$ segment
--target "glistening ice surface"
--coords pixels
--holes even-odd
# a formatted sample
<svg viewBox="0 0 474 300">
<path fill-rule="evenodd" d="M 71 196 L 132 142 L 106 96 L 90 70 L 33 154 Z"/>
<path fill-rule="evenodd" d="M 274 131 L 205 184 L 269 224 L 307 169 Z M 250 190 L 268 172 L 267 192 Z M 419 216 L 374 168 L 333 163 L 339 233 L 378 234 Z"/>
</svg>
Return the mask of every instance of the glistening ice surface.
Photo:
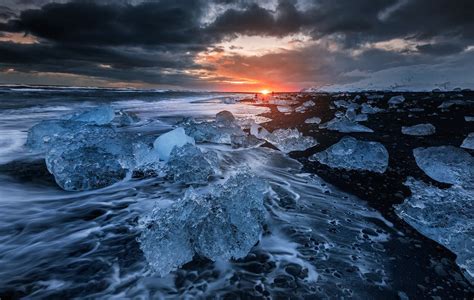
<svg viewBox="0 0 474 300">
<path fill-rule="evenodd" d="M 392 297 L 398 292 L 391 287 L 390 259 L 385 252 L 385 245 L 394 233 L 389 223 L 359 199 L 339 191 L 314 175 L 303 172 L 299 163 L 281 152 L 264 148 L 233 148 L 229 145 L 198 144 L 202 153 L 216 153 L 205 168 L 213 167 L 207 182 L 192 187 L 195 193 L 205 195 L 244 168 L 268 183 L 269 187 L 263 202 L 264 215 L 258 240 L 245 257 L 237 260 L 214 254 L 213 237 L 206 237 L 201 249 L 203 255 L 194 255 L 193 260 L 168 274 L 156 274 L 143 252 L 140 238 L 150 230 L 139 221 L 153 217 L 153 211 L 170 208 L 191 189 L 175 178 L 144 173 L 125 177 L 104 188 L 79 192 L 68 192 L 59 187 L 47 170 L 42 155 L 24 149 L 27 130 L 40 121 L 82 112 L 94 107 L 91 102 L 100 99 L 115 109 L 138 115 L 139 121 L 114 129 L 121 134 L 140 135 L 140 139 L 150 144 L 184 117 L 193 117 L 203 121 L 212 121 L 216 113 L 223 110 L 231 111 L 240 122 L 261 121 L 254 115 L 266 109 L 237 103 L 226 105 L 220 95 L 133 94 L 127 91 L 121 92 L 79 90 L 72 94 L 62 91 L 44 91 L 33 95 L 23 92 L 6 93 L 12 100 L 2 106 L 0 122 L 3 149 L 0 158 L 2 172 L 0 176 L 0 288 L 11 295 L 41 298 L 69 298 L 73 297 L 114 298 L 172 298 L 188 296 L 229 296 L 244 295 L 248 297 L 271 296 L 353 297 L 363 299 L 369 296 Z M 193 149 L 172 155 L 201 155 Z M 212 162 L 219 159 L 219 170 Z M 139 147 L 145 153 L 151 149 Z M 229 212 L 239 211 L 237 206 Z M 230 233 L 222 226 L 223 233 Z"/>
</svg>

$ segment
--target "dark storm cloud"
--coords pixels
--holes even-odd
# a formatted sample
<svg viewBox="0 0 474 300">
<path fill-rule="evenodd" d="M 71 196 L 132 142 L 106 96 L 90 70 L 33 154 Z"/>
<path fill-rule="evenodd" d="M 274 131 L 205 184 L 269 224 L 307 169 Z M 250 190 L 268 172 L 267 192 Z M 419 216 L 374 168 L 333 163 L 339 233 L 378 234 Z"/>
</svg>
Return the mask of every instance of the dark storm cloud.
<svg viewBox="0 0 474 300">
<path fill-rule="evenodd" d="M 30 45 L 0 41 L 0 67 L 26 71 L 31 70 L 41 72 L 61 72 L 121 80 L 132 80 L 154 83 L 165 83 L 198 85 L 201 81 L 184 72 L 186 70 L 199 70 L 212 71 L 212 66 L 197 65 L 194 59 L 198 53 L 212 47 L 218 52 L 214 44 L 239 34 L 282 37 L 303 32 L 315 40 L 336 42 L 342 50 L 330 51 L 309 47 L 292 55 L 291 59 L 298 68 L 291 68 L 294 72 L 291 79 L 303 81 L 306 76 L 317 77 L 322 71 L 338 81 L 338 75 L 356 70 L 375 71 L 398 66 L 434 62 L 439 58 L 446 57 L 461 52 L 474 43 L 474 20 L 471 16 L 474 6 L 474 0 L 338 0 L 283 0 L 277 1 L 221 0 L 206 1 L 202 0 L 120 1 L 105 0 L 52 3 L 45 1 L 20 0 L 16 2 L 33 8 L 18 11 L 17 7 L 0 6 L 0 38 L 7 33 L 21 36 L 25 34 L 37 39 L 38 43 Z M 414 42 L 414 47 L 406 51 L 393 51 L 389 49 L 365 49 L 355 57 L 350 56 L 351 51 L 362 49 L 367 44 L 396 38 Z M 252 63 L 273 69 L 270 58 L 276 62 L 288 57 L 289 53 L 275 54 L 265 58 L 265 65 L 252 58 Z M 220 7 L 214 16 L 207 15 L 216 6 Z"/>
<path fill-rule="evenodd" d="M 7 20 L 15 17 L 16 16 L 14 12 L 14 11 L 9 8 L 5 6 L 0 6 L 0 21 L 5 20 Z"/>
<path fill-rule="evenodd" d="M 19 32 L 24 32 L 59 43 L 89 45 L 148 45 L 171 44 L 203 44 L 203 37 L 198 29 L 203 6 L 200 1 L 192 0 L 175 1 L 171 0 L 166 0 L 158 2 L 151 2 L 134 5 L 99 4 L 87 1 L 77 1 L 63 4 L 57 3 L 48 4 L 39 9 L 28 10 L 21 12 L 19 18 L 0 25 L 0 29 Z"/>
</svg>

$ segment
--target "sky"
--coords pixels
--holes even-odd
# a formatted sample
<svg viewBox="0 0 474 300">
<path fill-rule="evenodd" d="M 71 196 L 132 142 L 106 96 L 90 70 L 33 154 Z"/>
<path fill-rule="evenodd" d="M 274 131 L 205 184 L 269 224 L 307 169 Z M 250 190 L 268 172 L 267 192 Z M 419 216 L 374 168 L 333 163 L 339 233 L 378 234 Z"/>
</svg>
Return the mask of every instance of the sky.
<svg viewBox="0 0 474 300">
<path fill-rule="evenodd" d="M 151 1 L 129 0 L 62 1 L 40 0 L 1 0 L 0 5 L 0 84 L 87 86 L 229 91 L 258 91 L 264 89 L 275 91 L 297 91 L 307 88 L 317 88 L 329 90 L 375 89 L 396 89 L 419 90 L 437 88 L 474 88 L 474 0 L 468 0 L 225 0 L 161 0 Z"/>
</svg>

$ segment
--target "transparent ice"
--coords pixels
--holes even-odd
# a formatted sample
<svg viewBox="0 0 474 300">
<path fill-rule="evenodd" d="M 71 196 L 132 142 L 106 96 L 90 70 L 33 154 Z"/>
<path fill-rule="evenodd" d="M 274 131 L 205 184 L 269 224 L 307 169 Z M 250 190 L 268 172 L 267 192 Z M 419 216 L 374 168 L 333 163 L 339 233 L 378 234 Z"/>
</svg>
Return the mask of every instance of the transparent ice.
<svg viewBox="0 0 474 300">
<path fill-rule="evenodd" d="M 459 266 L 464 269 L 468 279 L 474 281 L 474 222 L 472 222 L 474 215 L 474 190 L 470 189 L 465 189 L 459 186 L 453 186 L 447 189 L 440 189 L 409 177 L 405 183 L 411 190 L 412 195 L 399 205 L 395 205 L 395 213 L 424 235 L 440 243 L 455 253 L 457 257 L 456 261 Z"/>
<path fill-rule="evenodd" d="M 407 127 L 403 126 L 401 130 L 403 134 L 407 135 L 420 136 L 433 135 L 436 131 L 436 127 L 429 123 L 425 123 L 423 124 L 418 124 L 413 126 Z"/>
<path fill-rule="evenodd" d="M 184 128 L 179 127 L 162 135 L 157 138 L 154 142 L 154 147 L 157 151 L 159 156 L 161 160 L 167 161 L 169 158 L 171 152 L 175 146 L 180 147 L 188 143 L 193 144 L 195 143 L 194 139 L 186 134 Z"/>
<path fill-rule="evenodd" d="M 417 165 L 430 177 L 435 180 L 440 182 L 460 185 L 466 187 L 474 187 L 474 158 L 463 149 L 452 146 L 438 146 L 440 147 L 418 148 L 414 149 L 413 152 Z"/>
<path fill-rule="evenodd" d="M 165 275 L 189 261 L 197 254 L 212 260 L 225 259 L 225 260 L 243 258 L 259 240 L 262 230 L 262 226 L 265 216 L 264 197 L 268 188 L 266 182 L 245 171 L 240 171 L 229 179 L 222 185 L 211 186 L 209 193 L 203 194 L 189 188 L 184 197 L 165 209 L 159 208 L 155 209 L 151 215 L 141 222 L 143 230 L 140 239 L 140 245 L 149 264 L 155 272 L 161 276 Z"/>
<path fill-rule="evenodd" d="M 317 117 L 311 117 L 313 118 L 306 119 L 305 122 L 307 124 L 320 124 L 321 122 L 321 118 Z"/>
<path fill-rule="evenodd" d="M 72 191 L 80 191 L 101 188 L 112 184 L 121 180 L 126 176 L 127 172 L 132 170 L 135 165 L 135 160 L 133 154 L 133 143 L 134 137 L 123 134 L 118 134 L 111 128 L 103 126 L 94 126 L 86 125 L 79 127 L 72 127 L 75 129 L 64 133 L 60 138 L 56 138 L 52 146 L 46 154 L 45 160 L 49 172 L 53 174 L 58 185 L 65 190 Z"/>
<path fill-rule="evenodd" d="M 231 113 L 224 110 L 216 115 L 216 120 L 212 122 L 203 122 L 199 123 L 192 119 L 187 119 L 183 121 L 181 125 L 185 130 L 186 134 L 192 137 L 197 142 L 207 142 L 221 144 L 232 144 L 233 136 L 245 136 L 246 134 L 241 128 Z"/>
<path fill-rule="evenodd" d="M 326 123 L 320 125 L 319 127 L 344 133 L 359 132 L 364 132 L 371 133 L 374 131 L 373 130 L 369 128 L 354 121 L 352 121 L 345 117 L 335 117 L 335 118 Z"/>
<path fill-rule="evenodd" d="M 474 150 L 474 132 L 472 132 L 468 134 L 468 135 L 463 141 L 461 146 L 462 148 Z"/>
<path fill-rule="evenodd" d="M 397 96 L 394 96 L 389 99 L 388 104 L 391 106 L 395 106 L 404 102 L 405 101 L 405 97 L 401 95 Z"/>
<path fill-rule="evenodd" d="M 79 121 L 83 122 L 92 123 L 99 125 L 109 124 L 115 118 L 115 114 L 114 110 L 111 106 L 103 105 L 84 112 L 74 116 L 69 120 L 75 121 Z"/>
<path fill-rule="evenodd" d="M 189 144 L 185 144 L 184 146 L 178 147 L 174 147 L 170 155 L 166 168 L 169 176 L 175 181 L 189 184 L 194 183 L 206 183 L 210 177 L 214 175 L 218 172 L 219 164 L 217 154 L 211 151 L 204 153 L 196 146 Z"/>
<path fill-rule="evenodd" d="M 264 139 L 273 145 L 281 151 L 287 153 L 294 151 L 302 151 L 315 146 L 319 143 L 314 138 L 309 136 L 305 136 L 295 128 L 296 129 L 278 129 L 269 134 L 265 135 Z"/>
<path fill-rule="evenodd" d="M 327 149 L 311 156 L 308 160 L 316 161 L 334 168 L 340 168 L 352 170 L 366 170 L 380 173 L 384 173 L 388 165 L 389 154 L 385 147 L 381 143 L 375 142 L 361 141 L 351 137 L 344 137 L 337 143 L 331 146 Z"/>
</svg>

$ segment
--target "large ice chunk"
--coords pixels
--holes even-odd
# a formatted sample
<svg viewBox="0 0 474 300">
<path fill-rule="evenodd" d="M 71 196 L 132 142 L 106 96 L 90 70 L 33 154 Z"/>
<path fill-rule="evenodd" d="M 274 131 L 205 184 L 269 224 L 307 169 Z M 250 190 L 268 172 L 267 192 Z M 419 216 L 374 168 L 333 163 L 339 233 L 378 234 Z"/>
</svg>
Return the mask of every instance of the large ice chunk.
<svg viewBox="0 0 474 300">
<path fill-rule="evenodd" d="M 395 213 L 400 217 L 424 235 L 440 243 L 455 253 L 457 257 L 456 261 L 459 266 L 466 271 L 467 278 L 474 282 L 474 221 L 474 190 L 465 189 L 459 186 L 453 186 L 447 189 L 441 189 L 426 184 L 409 177 L 405 183 L 411 190 L 412 195 L 399 205 L 395 205 Z"/>
<path fill-rule="evenodd" d="M 423 124 L 418 124 L 413 126 L 407 127 L 403 126 L 401 130 L 403 134 L 407 135 L 420 136 L 433 135 L 436 131 L 436 127 L 429 123 L 425 123 Z"/>
<path fill-rule="evenodd" d="M 321 124 L 319 127 L 324 129 L 325 128 L 329 130 L 332 130 L 344 133 L 359 132 L 373 133 L 373 130 L 365 126 L 352 121 L 345 117 L 336 117 L 325 124 Z"/>
<path fill-rule="evenodd" d="M 227 111 L 224 111 L 217 114 L 215 122 L 206 122 L 198 123 L 192 119 L 187 119 L 182 122 L 182 125 L 186 133 L 193 138 L 197 142 L 207 142 L 221 144 L 232 144 L 233 137 L 241 136 L 245 136 L 246 134 L 240 127 L 231 113 Z"/>
<path fill-rule="evenodd" d="M 205 194 L 199 193 L 192 189 L 188 190 L 183 198 L 166 209 L 155 209 L 151 216 L 142 222 L 143 230 L 140 239 L 140 246 L 151 267 L 162 277 L 187 262 L 191 261 L 194 255 L 198 254 L 212 260 L 238 258 L 245 257 L 259 239 L 265 215 L 264 196 L 268 188 L 266 182 L 250 174 L 246 171 L 240 171 L 229 179 L 224 184 L 212 187 L 209 193 Z"/>
<path fill-rule="evenodd" d="M 109 124 L 115 117 L 115 113 L 113 108 L 107 105 L 103 105 L 98 107 L 71 117 L 70 120 L 77 121 L 92 123 L 99 125 Z"/>
<path fill-rule="evenodd" d="M 296 129 L 277 129 L 271 133 L 264 136 L 264 139 L 273 145 L 281 151 L 287 153 L 294 151 L 302 151 L 315 146 L 319 143 L 313 137 L 307 136 L 303 136 L 303 134 Z"/>
<path fill-rule="evenodd" d="M 360 141 L 352 137 L 344 137 L 337 143 L 323 151 L 315 154 L 310 157 L 309 160 L 316 161 L 334 168 L 340 168 L 352 170 L 366 170 L 375 172 L 384 173 L 387 168 L 388 164 L 389 155 L 387 150 L 381 143 L 375 142 Z"/>
<path fill-rule="evenodd" d="M 87 124 L 80 122 L 74 122 L 66 120 L 45 120 L 35 125 L 29 129 L 27 139 L 26 146 L 33 150 L 40 151 L 44 151 L 49 149 L 53 145 L 55 140 L 63 137 L 66 133 L 79 130 Z"/>
<path fill-rule="evenodd" d="M 178 147 L 174 147 L 167 163 L 168 175 L 172 177 L 176 182 L 191 183 L 203 183 L 207 182 L 209 177 L 216 174 L 219 166 L 217 154 L 214 152 L 208 152 L 204 153 L 197 147 L 191 144 L 185 144 L 184 146 Z"/>
<path fill-rule="evenodd" d="M 55 139 L 54 143 L 47 153 L 45 159 L 48 170 L 53 174 L 58 185 L 64 189 L 70 191 L 79 191 L 100 188 L 110 185 L 121 180 L 126 176 L 127 172 L 132 170 L 135 165 L 135 160 L 133 156 L 133 148 L 131 140 L 135 139 L 124 134 L 118 134 L 110 128 L 102 126 L 82 126 L 68 132 L 59 138 Z"/>
<path fill-rule="evenodd" d="M 463 141 L 462 145 L 461 146 L 462 148 L 474 150 L 474 132 L 471 132 Z"/>
<path fill-rule="evenodd" d="M 167 161 L 169 158 L 171 152 L 175 146 L 180 147 L 184 145 L 189 143 L 194 145 L 195 143 L 194 139 L 186 134 L 184 128 L 179 127 L 158 137 L 154 142 L 154 147 L 158 152 L 160 159 Z"/>
<path fill-rule="evenodd" d="M 440 147 L 418 148 L 414 149 L 413 153 L 417 164 L 428 176 L 437 181 L 445 183 L 455 184 L 467 187 L 474 187 L 474 158 L 464 150 L 453 146 L 438 146 Z"/>
</svg>

